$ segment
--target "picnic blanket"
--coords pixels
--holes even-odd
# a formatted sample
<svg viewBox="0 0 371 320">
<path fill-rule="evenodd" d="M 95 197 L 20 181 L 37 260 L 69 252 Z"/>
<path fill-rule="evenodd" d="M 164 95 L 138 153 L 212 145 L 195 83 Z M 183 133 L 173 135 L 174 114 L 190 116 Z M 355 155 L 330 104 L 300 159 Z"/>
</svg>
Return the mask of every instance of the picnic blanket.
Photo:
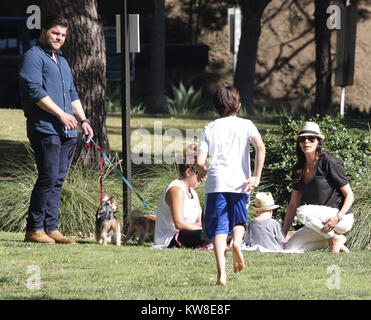
<svg viewBox="0 0 371 320">
<path fill-rule="evenodd" d="M 285 249 L 279 250 L 272 250 L 264 247 L 260 245 L 256 245 L 249 247 L 251 246 L 242 245 L 241 250 L 243 251 L 247 251 L 265 253 L 302 253 L 302 252 L 295 250 L 283 250 Z"/>
</svg>

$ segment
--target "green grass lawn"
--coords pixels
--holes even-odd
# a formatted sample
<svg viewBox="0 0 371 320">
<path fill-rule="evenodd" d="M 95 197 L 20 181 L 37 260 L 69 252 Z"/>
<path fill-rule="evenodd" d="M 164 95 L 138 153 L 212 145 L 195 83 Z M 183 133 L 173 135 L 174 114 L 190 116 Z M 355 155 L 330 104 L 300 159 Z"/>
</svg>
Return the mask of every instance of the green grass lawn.
<svg viewBox="0 0 371 320">
<path fill-rule="evenodd" d="M 146 129 L 153 135 L 154 123 L 160 121 L 162 124 L 162 129 L 165 130 L 173 128 L 179 129 L 184 135 L 187 129 L 201 129 L 208 123 L 215 119 L 210 117 L 197 117 L 162 115 L 131 115 L 131 127 L 132 131 L 139 129 Z M 5 109 L 0 109 L 0 139 L 6 141 L 27 142 L 26 129 L 26 119 L 23 114 L 23 110 Z M 106 125 L 111 149 L 118 151 L 121 150 L 121 116 L 113 115 L 108 115 Z M 278 124 L 273 124 L 266 120 L 258 119 L 254 122 L 260 130 L 264 131 L 268 128 Z"/>
<path fill-rule="evenodd" d="M 190 300 L 281 299 L 336 299 L 347 299 L 368 300 L 371 296 L 371 258 L 370 251 L 353 251 L 349 254 L 331 254 L 326 251 L 309 252 L 302 254 L 267 254 L 244 252 L 246 267 L 240 274 L 233 274 L 231 253 L 227 256 L 228 284 L 225 288 L 216 286 L 216 270 L 214 252 L 209 252 L 180 249 L 166 250 L 153 250 L 148 247 L 152 244 L 147 242 L 145 247 L 138 247 L 135 242 L 120 248 L 111 245 L 106 247 L 96 245 L 92 239 L 77 239 L 78 246 L 30 244 L 22 242 L 25 234 L 0 232 L 0 299 L 127 299 L 138 300 L 171 299 Z M 8 156 L 16 160 L 24 160 L 26 152 L 23 143 L 28 143 L 25 131 L 25 119 L 21 110 L 12 110 L 0 109 L 0 192 L 10 191 L 8 177 L 10 168 Z M 163 129 L 178 128 L 183 134 L 186 129 L 199 129 L 212 120 L 208 118 L 203 119 L 165 116 L 158 117 L 159 116 L 133 116 L 131 120 L 132 130 L 147 129 L 153 135 L 154 121 L 161 121 Z M 121 151 L 121 118 L 116 116 L 109 116 L 107 120 L 107 131 L 112 151 Z M 253 121 L 262 132 L 270 127 L 279 125 L 277 120 L 257 118 Z M 34 265 L 40 272 L 40 288 L 32 291 L 27 287 L 27 283 L 32 283 L 36 272 L 26 273 Z M 334 266 L 338 273 L 327 273 Z M 368 130 L 362 126 L 359 130 Z M 334 278 L 340 281 L 334 283 Z"/>
<path fill-rule="evenodd" d="M 228 282 L 226 287 L 216 286 L 216 266 L 213 252 L 184 249 L 161 250 L 151 249 L 147 246 L 139 248 L 134 242 L 122 247 L 109 246 L 105 247 L 96 244 L 91 240 L 79 239 L 76 246 L 23 243 L 24 234 L 0 232 L 0 299 L 92 299 L 155 300 L 190 300 L 281 299 L 371 299 L 371 256 L 369 251 L 353 252 L 346 254 L 331 254 L 325 251 L 308 252 L 303 254 L 266 254 L 251 252 L 244 252 L 246 267 L 241 273 L 233 274 L 231 253 L 227 254 Z M 30 291 L 26 284 L 35 283 L 36 270 L 27 274 L 29 266 L 38 266 L 41 287 Z M 328 271 L 330 266 L 336 266 L 337 273 Z M 337 289 L 334 280 L 334 276 L 338 276 Z"/>
</svg>

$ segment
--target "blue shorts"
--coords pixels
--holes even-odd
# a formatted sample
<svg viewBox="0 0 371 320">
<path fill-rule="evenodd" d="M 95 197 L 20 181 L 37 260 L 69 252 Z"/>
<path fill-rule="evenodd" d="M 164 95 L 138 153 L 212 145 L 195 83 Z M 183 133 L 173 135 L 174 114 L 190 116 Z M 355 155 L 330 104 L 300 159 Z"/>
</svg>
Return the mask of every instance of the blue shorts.
<svg viewBox="0 0 371 320">
<path fill-rule="evenodd" d="M 237 225 L 241 225 L 246 226 L 248 220 L 247 209 L 247 205 L 249 198 L 249 194 L 223 192 L 225 193 L 209 193 L 206 198 L 205 205 L 205 212 L 203 224 L 207 235 L 209 239 L 213 239 L 216 234 L 230 234 L 233 232 L 233 228 Z"/>
</svg>

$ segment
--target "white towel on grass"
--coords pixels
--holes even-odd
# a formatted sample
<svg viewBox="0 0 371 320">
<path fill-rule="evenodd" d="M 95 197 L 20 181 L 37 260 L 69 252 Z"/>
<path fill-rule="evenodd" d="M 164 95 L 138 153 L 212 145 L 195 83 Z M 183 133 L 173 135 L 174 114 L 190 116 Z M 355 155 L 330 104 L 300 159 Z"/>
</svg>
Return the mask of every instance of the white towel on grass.
<svg viewBox="0 0 371 320">
<path fill-rule="evenodd" d="M 255 245 L 251 247 L 250 246 L 242 245 L 241 250 L 243 251 L 247 251 L 265 253 L 303 253 L 297 250 L 283 250 L 285 249 L 279 250 L 274 250 L 268 249 L 260 245 Z"/>
</svg>

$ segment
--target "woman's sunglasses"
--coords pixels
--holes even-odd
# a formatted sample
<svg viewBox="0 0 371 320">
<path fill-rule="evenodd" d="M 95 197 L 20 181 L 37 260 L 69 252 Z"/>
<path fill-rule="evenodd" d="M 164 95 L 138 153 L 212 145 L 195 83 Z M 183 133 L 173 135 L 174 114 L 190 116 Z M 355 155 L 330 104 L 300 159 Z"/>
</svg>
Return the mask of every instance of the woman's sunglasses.
<svg viewBox="0 0 371 320">
<path fill-rule="evenodd" d="M 312 136 L 300 136 L 299 138 L 298 136 L 298 141 L 301 143 L 305 142 L 307 140 L 311 142 L 312 144 L 316 139 L 316 137 Z"/>
</svg>

